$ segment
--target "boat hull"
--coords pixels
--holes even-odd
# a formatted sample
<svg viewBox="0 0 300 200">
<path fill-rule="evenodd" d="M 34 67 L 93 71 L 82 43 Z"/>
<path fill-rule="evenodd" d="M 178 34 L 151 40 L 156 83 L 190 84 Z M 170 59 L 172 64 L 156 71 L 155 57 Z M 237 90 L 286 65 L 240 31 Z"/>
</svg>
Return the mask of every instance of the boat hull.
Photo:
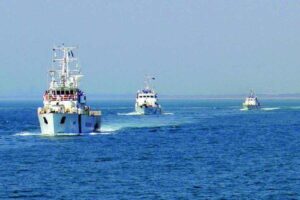
<svg viewBox="0 0 300 200">
<path fill-rule="evenodd" d="M 79 135 L 94 132 L 99 131 L 101 126 L 101 116 L 94 116 L 83 114 L 76 114 L 56 113 L 47 113 L 43 114 L 38 114 L 39 121 L 42 135 L 53 135 L 51 136 L 60 135 L 66 135 L 70 134 L 74 135 Z"/>
<path fill-rule="evenodd" d="M 140 106 L 136 106 L 135 109 L 136 112 L 142 115 L 158 115 L 162 113 L 162 109 L 159 107 L 150 107 Z"/>
<path fill-rule="evenodd" d="M 260 106 L 258 105 L 243 105 L 243 108 L 246 110 L 255 110 L 260 109 Z"/>
</svg>

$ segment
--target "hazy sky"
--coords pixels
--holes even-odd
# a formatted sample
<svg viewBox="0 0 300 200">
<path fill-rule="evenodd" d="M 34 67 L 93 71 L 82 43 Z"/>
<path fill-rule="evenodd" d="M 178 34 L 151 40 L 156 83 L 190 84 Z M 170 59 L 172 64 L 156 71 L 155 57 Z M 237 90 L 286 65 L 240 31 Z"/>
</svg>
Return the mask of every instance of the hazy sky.
<svg viewBox="0 0 300 200">
<path fill-rule="evenodd" d="M 144 74 L 152 74 L 157 77 L 155 85 L 159 92 L 166 95 L 181 94 L 185 95 L 218 94 L 234 94 L 247 93 L 249 88 L 253 88 L 259 93 L 300 93 L 300 1 L 252 1 L 240 1 L 232 0 L 216 1 L 184 0 L 180 1 L 112 0 L 103 1 L 99 0 L 47 0 L 25 0 L 1 0 L 0 5 L 0 62 L 0 96 L 29 93 L 42 95 L 43 91 L 48 87 L 46 74 L 51 64 L 51 50 L 54 44 L 62 43 L 80 45 L 79 54 L 82 70 L 85 76 L 82 82 L 82 87 L 90 94 L 134 94 L 143 84 Z"/>
</svg>

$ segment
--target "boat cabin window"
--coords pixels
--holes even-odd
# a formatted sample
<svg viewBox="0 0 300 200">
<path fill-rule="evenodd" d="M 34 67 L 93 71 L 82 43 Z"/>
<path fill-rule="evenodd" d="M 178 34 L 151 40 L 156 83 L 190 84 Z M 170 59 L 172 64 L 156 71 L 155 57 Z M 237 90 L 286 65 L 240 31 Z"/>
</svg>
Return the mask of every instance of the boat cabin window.
<svg viewBox="0 0 300 200">
<path fill-rule="evenodd" d="M 64 92 L 62 89 L 61 94 L 62 95 L 64 95 L 65 90 Z"/>
<path fill-rule="evenodd" d="M 56 91 L 57 95 L 60 95 L 60 91 Z"/>
<path fill-rule="evenodd" d="M 71 90 L 70 93 L 72 96 L 74 94 L 73 90 Z"/>
<path fill-rule="evenodd" d="M 66 91 L 66 95 L 69 95 L 70 92 L 68 91 Z"/>
</svg>

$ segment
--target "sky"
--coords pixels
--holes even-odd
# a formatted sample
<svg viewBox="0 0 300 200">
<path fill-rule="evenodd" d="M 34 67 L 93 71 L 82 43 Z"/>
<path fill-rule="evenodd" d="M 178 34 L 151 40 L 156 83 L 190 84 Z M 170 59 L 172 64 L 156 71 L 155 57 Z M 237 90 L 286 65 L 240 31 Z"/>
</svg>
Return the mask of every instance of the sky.
<svg viewBox="0 0 300 200">
<path fill-rule="evenodd" d="M 0 0 L 0 70 L 0 96 L 29 95 L 42 95 L 44 90 L 48 88 L 47 73 L 51 65 L 52 48 L 55 44 L 78 45 L 79 49 L 78 55 L 84 76 L 81 86 L 87 94 L 108 95 L 130 94 L 134 96 L 135 92 L 143 86 L 145 74 L 156 76 L 155 87 L 160 94 L 167 95 L 212 95 L 247 94 L 251 87 L 258 93 L 278 94 L 283 93 L 300 93 L 300 1 L 288 1 L 266 0 L 262 1 L 210 0 L 174 0 L 170 1 L 152 0 L 71 0 Z"/>
</svg>

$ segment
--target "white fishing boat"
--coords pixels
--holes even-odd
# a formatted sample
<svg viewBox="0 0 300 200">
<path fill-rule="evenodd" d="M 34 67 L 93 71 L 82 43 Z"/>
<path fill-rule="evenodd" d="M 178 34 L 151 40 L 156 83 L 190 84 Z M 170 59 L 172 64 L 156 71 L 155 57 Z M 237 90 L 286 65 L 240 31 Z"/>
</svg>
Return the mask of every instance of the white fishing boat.
<svg viewBox="0 0 300 200">
<path fill-rule="evenodd" d="M 258 100 L 258 99 L 253 90 L 251 90 L 249 95 L 248 96 L 247 98 L 246 96 L 245 102 L 243 104 L 243 108 L 247 110 L 257 109 L 261 108 L 259 107 L 261 106 L 259 101 Z"/>
<path fill-rule="evenodd" d="M 49 89 L 45 91 L 43 98 L 43 107 L 38 108 L 38 116 L 42 135 L 55 135 L 76 134 L 81 135 L 81 134 L 94 132 L 100 130 L 101 122 L 101 111 L 94 111 L 87 105 L 85 93 L 79 89 L 79 82 L 83 75 L 81 73 L 78 65 L 78 61 L 73 52 L 78 48 L 74 47 L 67 47 L 63 45 L 61 46 L 53 47 L 53 68 L 50 72 L 51 80 Z"/>
<path fill-rule="evenodd" d="M 136 95 L 135 111 L 140 114 L 142 115 L 146 115 L 161 114 L 162 112 L 162 110 L 160 105 L 158 102 L 158 98 L 157 94 L 153 88 L 153 87 L 150 86 L 150 81 L 155 80 L 155 78 L 153 77 L 146 77 L 144 89 L 138 91 Z"/>
</svg>

